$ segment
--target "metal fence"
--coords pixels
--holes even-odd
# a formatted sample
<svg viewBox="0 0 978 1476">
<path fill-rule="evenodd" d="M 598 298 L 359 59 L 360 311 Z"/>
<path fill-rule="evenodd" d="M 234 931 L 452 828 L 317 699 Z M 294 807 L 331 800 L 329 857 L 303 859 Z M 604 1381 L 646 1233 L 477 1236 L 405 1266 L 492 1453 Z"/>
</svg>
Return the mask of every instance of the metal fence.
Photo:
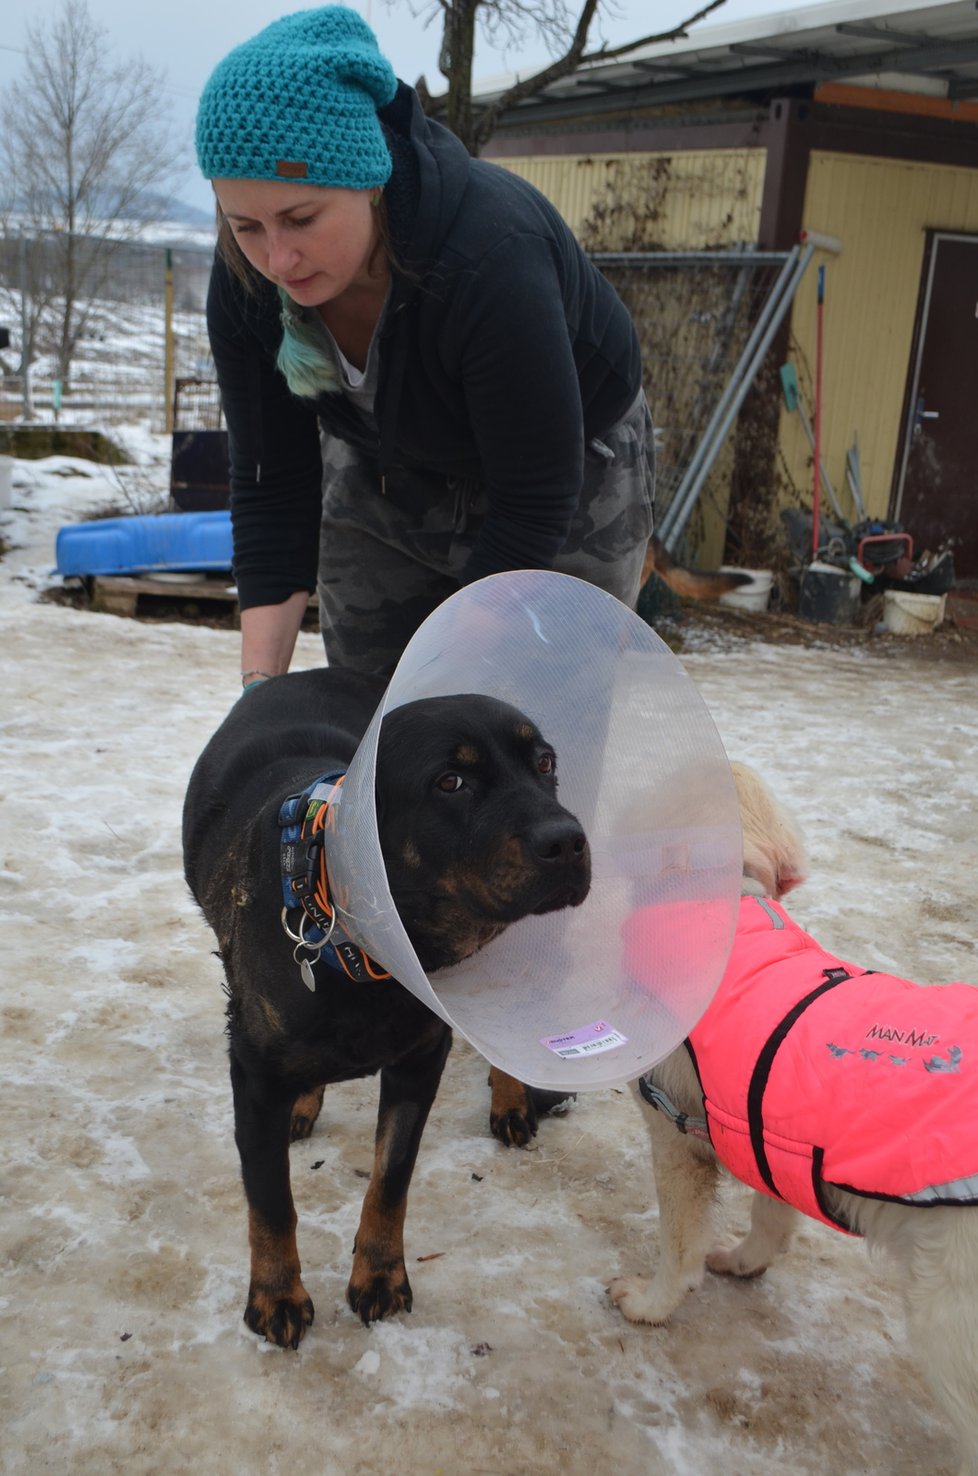
<svg viewBox="0 0 978 1476">
<path fill-rule="evenodd" d="M 9 328 L 11 343 L 0 355 L 4 371 L 0 380 L 0 420 L 25 419 L 25 410 L 41 421 L 110 426 L 139 420 L 160 431 L 168 426 L 176 378 L 213 378 L 204 314 L 213 247 L 205 243 L 170 247 L 133 242 L 119 243 L 90 279 L 93 285 L 77 304 L 84 327 L 72 361 L 69 384 L 60 386 L 57 377 L 60 308 L 59 286 L 64 239 L 54 233 L 43 237 L 0 237 L 0 325 Z M 37 316 L 36 357 L 30 371 L 29 391 L 17 373 L 27 314 Z M 87 243 L 76 241 L 84 275 Z"/>
<path fill-rule="evenodd" d="M 592 254 L 630 309 L 641 339 L 646 389 L 657 431 L 657 518 L 668 526 L 669 510 L 695 460 L 758 324 L 763 321 L 783 274 L 785 254 L 735 250 Z M 148 419 L 156 430 L 169 426 L 177 381 L 214 386 L 203 311 L 213 250 L 208 246 L 166 249 L 135 244 L 119 248 L 97 302 L 92 303 L 67 393 L 57 409 L 50 344 L 33 369 L 34 409 L 39 419 L 110 426 L 135 419 Z M 19 315 L 18 271 L 23 276 L 23 245 L 0 241 L 0 323 L 8 322 L 14 342 L 7 356 L 16 358 Z M 20 383 L 8 374 L 0 387 L 0 418 L 17 418 L 22 410 Z M 725 451 L 704 481 L 703 496 L 708 499 L 730 474 L 730 437 Z M 56 242 L 33 242 L 41 281 Z M 206 423 L 213 428 L 214 406 Z"/>
<path fill-rule="evenodd" d="M 743 377 L 752 358 L 752 346 L 759 341 L 763 352 L 767 346 L 756 330 L 772 320 L 771 311 L 785 290 L 787 253 L 735 250 L 634 253 L 595 253 L 593 257 L 629 308 L 641 339 L 645 385 L 656 431 L 656 524 L 667 529 L 676 518 L 689 478 L 716 422 L 716 413 L 740 378 L 745 390 L 750 384 Z M 729 477 L 730 445 L 728 440 L 725 456 L 704 470 L 705 495 L 716 495 L 717 485 Z M 685 524 L 676 527 L 677 542 Z"/>
</svg>

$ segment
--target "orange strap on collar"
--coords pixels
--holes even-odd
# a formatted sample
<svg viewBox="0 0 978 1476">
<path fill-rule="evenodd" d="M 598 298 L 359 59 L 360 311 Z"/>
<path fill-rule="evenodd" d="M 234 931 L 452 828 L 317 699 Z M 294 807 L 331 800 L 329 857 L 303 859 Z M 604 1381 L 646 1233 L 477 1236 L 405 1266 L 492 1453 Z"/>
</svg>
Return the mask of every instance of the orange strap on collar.
<svg viewBox="0 0 978 1476">
<path fill-rule="evenodd" d="M 282 828 L 281 861 L 283 896 L 283 929 L 296 944 L 295 957 L 307 987 L 312 987 L 312 963 L 322 959 L 357 982 L 380 982 L 392 976 L 340 930 L 329 889 L 325 837 L 335 823 L 332 802 L 345 777 L 344 773 L 323 776 L 299 794 L 290 796 L 280 808 L 279 823 Z M 289 926 L 288 913 L 302 911 L 297 931 Z"/>
</svg>

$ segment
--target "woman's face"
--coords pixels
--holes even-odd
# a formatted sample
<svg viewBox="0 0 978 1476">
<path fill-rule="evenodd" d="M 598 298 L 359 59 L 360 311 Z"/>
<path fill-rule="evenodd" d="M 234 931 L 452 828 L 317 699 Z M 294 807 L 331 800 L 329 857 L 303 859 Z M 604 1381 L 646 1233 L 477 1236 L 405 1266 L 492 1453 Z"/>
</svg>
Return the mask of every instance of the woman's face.
<svg viewBox="0 0 978 1476">
<path fill-rule="evenodd" d="M 376 282 L 367 269 L 378 240 L 378 223 L 373 201 L 378 192 L 315 186 L 275 180 L 214 179 L 213 184 L 219 205 L 244 256 L 260 274 L 283 288 L 298 305 L 311 308 L 333 301 L 352 286 L 366 286 Z"/>
</svg>

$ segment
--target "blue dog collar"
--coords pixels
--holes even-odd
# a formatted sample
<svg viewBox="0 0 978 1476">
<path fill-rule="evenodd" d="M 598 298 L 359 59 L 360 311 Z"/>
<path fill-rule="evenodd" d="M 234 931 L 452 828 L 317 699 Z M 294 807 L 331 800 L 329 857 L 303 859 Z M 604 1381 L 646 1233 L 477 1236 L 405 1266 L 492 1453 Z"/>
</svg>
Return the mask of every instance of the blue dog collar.
<svg viewBox="0 0 978 1476">
<path fill-rule="evenodd" d="M 377 982 L 391 977 L 339 928 L 330 896 L 326 863 L 325 836 L 330 827 L 330 808 L 346 775 L 342 771 L 322 776 L 301 792 L 290 796 L 282 803 L 278 818 L 281 829 L 280 864 L 283 901 L 282 927 L 295 946 L 293 954 L 305 986 L 315 991 L 314 964 L 320 960 L 358 982 Z M 290 918 L 296 918 L 296 927 L 291 926 Z"/>
</svg>

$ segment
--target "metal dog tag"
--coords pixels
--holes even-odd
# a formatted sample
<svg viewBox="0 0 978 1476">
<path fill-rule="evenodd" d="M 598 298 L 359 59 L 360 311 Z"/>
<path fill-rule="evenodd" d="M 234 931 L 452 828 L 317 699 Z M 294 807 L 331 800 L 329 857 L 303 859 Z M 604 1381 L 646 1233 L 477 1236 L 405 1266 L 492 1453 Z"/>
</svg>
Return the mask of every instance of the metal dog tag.
<svg viewBox="0 0 978 1476">
<path fill-rule="evenodd" d="M 315 992 L 316 986 L 314 973 L 312 965 L 304 953 L 304 945 L 299 941 L 293 951 L 293 960 L 298 965 L 302 982 L 311 992 Z M 302 951 L 303 956 L 299 957 Z"/>
</svg>

